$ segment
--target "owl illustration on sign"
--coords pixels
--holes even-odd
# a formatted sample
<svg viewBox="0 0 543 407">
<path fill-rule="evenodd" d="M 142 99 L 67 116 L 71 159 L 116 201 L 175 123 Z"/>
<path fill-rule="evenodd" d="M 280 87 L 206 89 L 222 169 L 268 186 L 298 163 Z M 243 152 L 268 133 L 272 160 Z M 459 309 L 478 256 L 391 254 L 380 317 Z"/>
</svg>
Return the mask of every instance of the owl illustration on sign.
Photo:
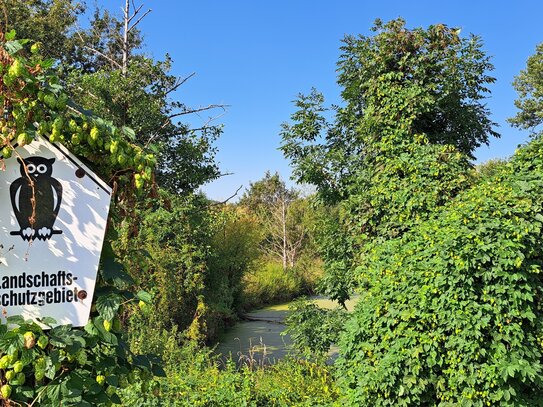
<svg viewBox="0 0 543 407">
<path fill-rule="evenodd" d="M 21 230 L 9 232 L 13 235 L 20 235 L 23 240 L 32 241 L 37 238 L 44 241 L 50 239 L 53 234 L 61 234 L 62 230 L 54 230 L 53 227 L 59 211 L 62 199 L 62 184 L 52 176 L 54 158 L 49 159 L 37 156 L 22 159 L 18 158 L 21 176 L 12 182 L 10 186 L 10 194 L 11 204 L 16 218 Z"/>
</svg>

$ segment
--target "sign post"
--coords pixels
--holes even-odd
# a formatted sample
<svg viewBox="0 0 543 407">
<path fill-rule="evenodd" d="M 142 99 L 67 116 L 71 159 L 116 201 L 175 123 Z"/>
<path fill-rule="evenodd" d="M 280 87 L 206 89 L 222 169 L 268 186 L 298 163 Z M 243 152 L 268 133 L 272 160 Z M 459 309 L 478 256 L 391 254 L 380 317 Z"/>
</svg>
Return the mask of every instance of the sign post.
<svg viewBox="0 0 543 407">
<path fill-rule="evenodd" d="M 21 315 L 26 318 L 53 317 L 58 324 L 70 324 L 83 327 L 88 321 L 108 216 L 111 194 L 111 189 L 85 165 L 61 145 L 50 143 L 47 139 L 41 138 L 27 145 L 15 148 L 18 154 L 4 160 L 5 168 L 0 174 L 0 312 L 3 318 L 14 315 Z"/>
</svg>

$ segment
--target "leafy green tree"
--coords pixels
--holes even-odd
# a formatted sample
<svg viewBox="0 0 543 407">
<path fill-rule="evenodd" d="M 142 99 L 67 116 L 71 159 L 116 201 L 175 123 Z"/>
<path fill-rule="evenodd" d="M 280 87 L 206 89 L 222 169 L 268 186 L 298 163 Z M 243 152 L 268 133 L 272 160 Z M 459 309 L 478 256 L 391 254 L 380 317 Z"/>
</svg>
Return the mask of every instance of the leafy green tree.
<svg viewBox="0 0 543 407">
<path fill-rule="evenodd" d="M 519 96 L 514 105 L 520 110 L 513 118 L 508 121 L 516 127 L 524 129 L 530 129 L 532 133 L 536 133 L 540 130 L 540 126 L 543 120 L 543 43 L 536 46 L 536 53 L 528 58 L 527 65 L 515 79 L 513 84 Z"/>
<path fill-rule="evenodd" d="M 402 18 L 384 24 L 377 20 L 373 29 L 375 36 L 345 37 L 338 68 L 340 84 L 345 105 L 335 109 L 335 121 L 330 125 L 325 119 L 324 97 L 315 91 L 308 96 L 301 96 L 296 103 L 299 110 L 292 115 L 293 124 L 284 124 L 282 150 L 293 165 L 296 180 L 316 185 L 320 198 L 327 204 L 340 204 L 335 232 L 338 236 L 336 248 L 323 252 L 326 268 L 332 271 L 328 276 L 328 290 L 342 301 L 350 295 L 344 290 L 351 285 L 352 267 L 364 254 L 364 246 L 375 239 L 398 238 L 416 224 L 425 220 L 471 183 L 469 159 L 477 146 L 487 143 L 490 136 L 497 136 L 482 100 L 488 92 L 487 86 L 495 80 L 486 73 L 493 68 L 477 37 L 461 38 L 458 30 L 439 24 L 427 28 L 407 29 Z M 348 268 L 344 271 L 336 268 L 341 262 Z"/>
<path fill-rule="evenodd" d="M 339 381 L 347 403 L 354 406 L 539 405 L 543 392 L 542 382 L 541 303 L 541 282 L 543 223 L 541 200 L 543 173 L 540 136 L 518 151 L 510 162 L 472 170 L 469 160 L 474 147 L 491 134 L 486 110 L 472 109 L 469 89 L 484 93 L 488 63 L 477 43 L 461 41 L 456 31 L 443 26 L 434 26 L 426 30 L 406 30 L 401 22 L 395 21 L 381 27 L 374 38 L 358 43 L 363 50 L 369 44 L 379 44 L 378 58 L 347 59 L 347 67 L 362 63 L 368 71 L 343 71 L 340 62 L 340 78 L 346 78 L 344 96 L 347 106 L 337 120 L 359 137 L 359 167 L 350 172 L 344 178 L 339 214 L 352 255 L 350 279 L 360 292 L 360 300 L 340 336 L 341 355 L 337 363 Z M 429 111 L 437 117 L 444 108 L 440 101 L 450 92 L 451 79 L 474 68 L 471 78 L 452 87 L 456 91 L 458 112 L 449 116 L 453 121 L 439 132 L 435 122 L 430 127 L 420 126 Z M 428 77 L 417 75 L 419 57 L 446 69 Z M 481 133 L 461 133 L 462 110 Z M 373 65 L 392 67 L 365 82 L 357 80 L 373 70 Z M 412 46 L 420 43 L 428 44 L 429 56 Z M 347 157 L 338 148 L 340 159 Z M 469 116 L 475 111 L 482 115 Z"/>
<path fill-rule="evenodd" d="M 414 142 L 424 145 L 449 145 L 470 157 L 477 146 L 488 143 L 489 137 L 499 135 L 495 132 L 487 109 L 482 101 L 494 79 L 486 73 L 493 68 L 483 51 L 479 37 L 461 38 L 459 30 L 440 24 L 424 29 L 406 29 L 404 20 L 398 19 L 385 24 L 377 20 L 373 28 L 374 36 L 347 36 L 343 41 L 342 54 L 338 63 L 339 81 L 345 106 L 335 108 L 335 121 L 332 125 L 325 121 L 324 97 L 314 90 L 309 96 L 301 96 L 295 103 L 299 110 L 292 115 L 293 124 L 284 124 L 282 150 L 292 163 L 297 181 L 316 185 L 323 198 L 334 202 L 349 196 L 351 184 L 361 178 L 361 174 L 380 164 L 388 153 L 397 154 Z"/>
<path fill-rule="evenodd" d="M 220 105 L 210 105 L 192 108 L 172 98 L 173 93 L 191 77 L 179 78 L 170 74 L 172 60 L 167 54 L 162 62 L 138 52 L 144 42 L 136 24 L 143 15 L 138 7 L 131 12 L 132 2 L 125 2 L 125 13 L 121 19 L 99 8 L 94 11 L 87 29 L 78 28 L 76 22 L 85 9 L 84 5 L 72 0 L 23 0 L 4 2 L 9 25 L 21 34 L 40 42 L 43 54 L 59 60 L 58 72 L 75 102 L 98 115 L 111 121 L 120 128 L 126 127 L 135 130 L 122 133 L 127 141 L 136 141 L 143 147 L 157 156 L 159 162 L 154 179 L 163 187 L 177 193 L 190 194 L 203 184 L 220 176 L 220 172 L 214 160 L 216 150 L 213 143 L 222 131 L 221 126 L 212 124 L 211 119 L 199 128 L 192 128 L 180 119 L 193 113 L 225 108 Z M 126 154 L 115 145 L 109 148 L 122 162 L 126 160 Z"/>
<path fill-rule="evenodd" d="M 76 51 L 76 44 L 73 29 L 78 19 L 86 9 L 83 2 L 69 0 L 3 0 L 0 9 L 0 21 L 7 32 L 15 28 L 19 38 L 30 38 L 41 44 L 41 53 L 47 58 L 52 58 L 57 61 L 64 61 L 71 58 Z"/>
<path fill-rule="evenodd" d="M 373 243 L 358 266 L 356 278 L 365 289 L 340 341 L 342 354 L 337 364 L 341 384 L 351 405 L 395 406 L 446 405 L 496 405 L 537 406 L 543 396 L 543 358 L 541 288 L 543 221 L 541 198 L 543 181 L 542 140 L 538 138 L 519 150 L 510 163 L 496 168 L 484 178 L 443 206 L 435 216 L 415 226 L 400 238 Z"/>
<path fill-rule="evenodd" d="M 214 160 L 215 150 L 212 143 L 222 132 L 221 127 L 206 123 L 199 129 L 193 129 L 178 119 L 191 113 L 222 107 L 217 105 L 211 105 L 199 108 L 191 108 L 170 96 L 189 78 L 179 78 L 169 74 L 172 62 L 168 54 L 164 61 L 157 61 L 136 52 L 143 42 L 136 25 L 126 25 L 130 17 L 127 1 L 124 18 L 120 20 L 106 12 L 96 11 L 89 29 L 77 34 L 80 38 L 79 49 L 84 51 L 79 59 L 70 61 L 71 70 L 67 83 L 76 100 L 112 121 L 119 126 L 129 126 L 135 130 L 134 138 L 140 143 L 152 149 L 157 154 L 158 160 L 156 179 L 159 185 L 176 193 L 189 194 L 205 183 L 218 177 L 220 173 Z M 90 53 L 94 57 L 84 57 Z"/>
</svg>

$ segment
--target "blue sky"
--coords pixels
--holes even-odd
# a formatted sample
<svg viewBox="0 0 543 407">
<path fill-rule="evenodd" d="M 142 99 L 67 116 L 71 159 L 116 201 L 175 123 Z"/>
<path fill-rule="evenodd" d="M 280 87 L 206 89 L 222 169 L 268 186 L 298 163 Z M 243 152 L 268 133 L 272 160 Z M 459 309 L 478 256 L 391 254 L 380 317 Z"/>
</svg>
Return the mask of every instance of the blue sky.
<svg viewBox="0 0 543 407">
<path fill-rule="evenodd" d="M 515 114 L 514 101 L 516 94 L 511 84 L 515 76 L 524 68 L 528 56 L 534 53 L 536 44 L 543 41 L 541 22 L 543 3 L 539 1 L 399 1 L 319 1 L 299 0 L 251 1 L 247 0 L 211 1 L 137 0 L 136 5 L 141 4 L 153 10 L 140 25 L 146 44 L 144 51 L 160 60 L 168 52 L 174 60 L 172 73 L 181 76 L 197 73 L 175 96 L 193 107 L 217 103 L 230 105 L 227 112 L 216 120 L 224 125 L 224 132 L 217 144 L 219 150 L 217 156 L 222 172 L 234 173 L 203 187 L 210 198 L 222 200 L 234 193 L 238 187 L 260 179 L 266 170 L 277 171 L 286 179 L 290 176 L 289 166 L 277 149 L 280 143 L 280 124 L 288 119 L 294 110 L 292 102 L 300 92 L 308 93 L 312 86 L 323 92 L 328 103 L 340 103 L 335 71 L 341 39 L 347 34 L 370 34 L 369 29 L 375 19 L 389 20 L 400 16 L 406 19 L 408 28 L 439 23 L 461 28 L 463 36 L 471 32 L 482 37 L 485 49 L 496 68 L 492 73 L 497 79 L 487 104 L 502 136 L 476 152 L 478 161 L 510 156 L 518 144 L 527 140 L 527 133 L 510 128 L 505 119 Z M 97 3 L 120 13 L 121 0 L 106 0 Z M 209 114 L 190 120 L 196 125 L 206 122 Z"/>
</svg>

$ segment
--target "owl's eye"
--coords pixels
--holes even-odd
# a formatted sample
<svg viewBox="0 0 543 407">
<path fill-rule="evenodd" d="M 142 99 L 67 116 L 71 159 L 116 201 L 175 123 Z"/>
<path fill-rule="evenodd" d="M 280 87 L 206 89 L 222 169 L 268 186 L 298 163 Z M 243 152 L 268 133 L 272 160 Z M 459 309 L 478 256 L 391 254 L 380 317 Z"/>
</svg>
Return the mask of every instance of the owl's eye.
<svg viewBox="0 0 543 407">
<path fill-rule="evenodd" d="M 47 166 L 44 164 L 39 164 L 37 167 L 37 169 L 38 173 L 42 174 L 46 173 L 47 169 Z"/>
<path fill-rule="evenodd" d="M 36 170 L 36 166 L 33 164 L 28 164 L 27 166 L 27 170 L 29 174 L 33 174 Z"/>
</svg>

